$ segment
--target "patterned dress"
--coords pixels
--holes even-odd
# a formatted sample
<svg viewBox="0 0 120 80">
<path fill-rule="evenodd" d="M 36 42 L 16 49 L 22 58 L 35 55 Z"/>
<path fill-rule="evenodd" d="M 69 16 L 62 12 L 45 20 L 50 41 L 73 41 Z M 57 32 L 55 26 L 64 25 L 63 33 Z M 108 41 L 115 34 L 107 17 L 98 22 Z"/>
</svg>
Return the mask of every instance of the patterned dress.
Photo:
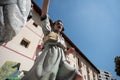
<svg viewBox="0 0 120 80">
<path fill-rule="evenodd" d="M 38 56 L 35 62 L 35 63 L 31 69 L 28 73 L 28 74 L 24 76 L 22 80 L 74 80 L 75 75 L 77 74 L 77 70 L 69 65 L 66 60 L 65 54 L 64 52 L 64 48 L 66 48 L 64 38 L 60 35 L 58 35 L 57 43 L 56 41 L 49 40 L 45 41 L 44 45 L 44 49 L 42 51 L 41 55 Z M 48 17 L 46 19 L 42 21 L 41 26 L 43 30 L 45 37 L 49 35 L 52 31 L 52 29 L 51 29 Z"/>
</svg>

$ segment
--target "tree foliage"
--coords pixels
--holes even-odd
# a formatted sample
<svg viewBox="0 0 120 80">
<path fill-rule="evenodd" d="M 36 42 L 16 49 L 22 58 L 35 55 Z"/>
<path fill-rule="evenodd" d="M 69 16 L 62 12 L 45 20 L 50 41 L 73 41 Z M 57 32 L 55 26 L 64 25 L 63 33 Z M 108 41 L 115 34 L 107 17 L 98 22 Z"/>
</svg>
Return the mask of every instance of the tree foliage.
<svg viewBox="0 0 120 80">
<path fill-rule="evenodd" d="M 116 56 L 114 61 L 115 63 L 115 70 L 117 75 L 120 76 L 120 56 Z"/>
</svg>

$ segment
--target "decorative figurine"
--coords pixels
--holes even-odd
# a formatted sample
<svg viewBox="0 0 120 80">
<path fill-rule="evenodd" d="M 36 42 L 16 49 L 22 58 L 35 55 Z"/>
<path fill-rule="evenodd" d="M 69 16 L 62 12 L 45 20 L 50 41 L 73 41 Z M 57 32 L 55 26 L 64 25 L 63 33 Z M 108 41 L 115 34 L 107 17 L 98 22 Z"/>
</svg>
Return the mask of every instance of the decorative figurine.
<svg viewBox="0 0 120 80">
<path fill-rule="evenodd" d="M 44 36 L 44 43 L 43 48 L 41 53 L 37 58 L 33 66 L 30 70 L 22 79 L 23 80 L 82 80 L 82 78 L 78 71 L 73 67 L 72 67 L 67 63 L 65 55 L 66 54 L 74 51 L 74 48 L 70 48 L 68 51 L 67 48 L 65 44 L 64 38 L 63 38 L 61 33 L 64 29 L 63 25 L 61 20 L 59 20 L 55 21 L 53 25 L 51 27 L 50 25 L 49 18 L 47 12 L 48 14 L 48 9 L 49 1 L 51 0 L 44 0 L 42 9 L 41 22 L 41 26 L 43 30 Z"/>
</svg>

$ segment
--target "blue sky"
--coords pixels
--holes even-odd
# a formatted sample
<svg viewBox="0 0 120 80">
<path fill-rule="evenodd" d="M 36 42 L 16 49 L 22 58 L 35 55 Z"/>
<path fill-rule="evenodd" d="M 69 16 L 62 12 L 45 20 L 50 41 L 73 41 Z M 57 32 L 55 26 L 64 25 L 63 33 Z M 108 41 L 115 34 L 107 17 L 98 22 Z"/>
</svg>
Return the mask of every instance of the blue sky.
<svg viewBox="0 0 120 80">
<path fill-rule="evenodd" d="M 120 77 L 116 76 L 116 74 L 114 70 L 115 68 L 114 60 L 115 56 L 120 56 L 120 0 L 51 0 L 50 4 L 49 13 L 50 16 L 52 20 L 62 19 L 60 20 L 62 20 L 65 27 L 65 32 L 64 32 L 72 41 L 88 58 L 98 69 L 104 70 L 109 72 L 112 73 L 113 77 L 117 79 L 118 80 L 120 80 Z M 42 2 L 43 0 L 35 0 L 35 1 L 41 8 Z"/>
</svg>

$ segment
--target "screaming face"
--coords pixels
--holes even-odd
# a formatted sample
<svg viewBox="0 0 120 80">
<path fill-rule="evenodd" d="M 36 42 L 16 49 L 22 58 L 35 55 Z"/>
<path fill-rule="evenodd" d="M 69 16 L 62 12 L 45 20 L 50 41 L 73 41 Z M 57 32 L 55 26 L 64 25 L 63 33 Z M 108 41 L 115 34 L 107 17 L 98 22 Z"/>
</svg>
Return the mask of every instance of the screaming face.
<svg viewBox="0 0 120 80">
<path fill-rule="evenodd" d="M 59 22 L 55 22 L 54 26 L 54 30 L 59 33 L 63 31 L 63 26 L 62 22 L 58 21 Z"/>
</svg>

